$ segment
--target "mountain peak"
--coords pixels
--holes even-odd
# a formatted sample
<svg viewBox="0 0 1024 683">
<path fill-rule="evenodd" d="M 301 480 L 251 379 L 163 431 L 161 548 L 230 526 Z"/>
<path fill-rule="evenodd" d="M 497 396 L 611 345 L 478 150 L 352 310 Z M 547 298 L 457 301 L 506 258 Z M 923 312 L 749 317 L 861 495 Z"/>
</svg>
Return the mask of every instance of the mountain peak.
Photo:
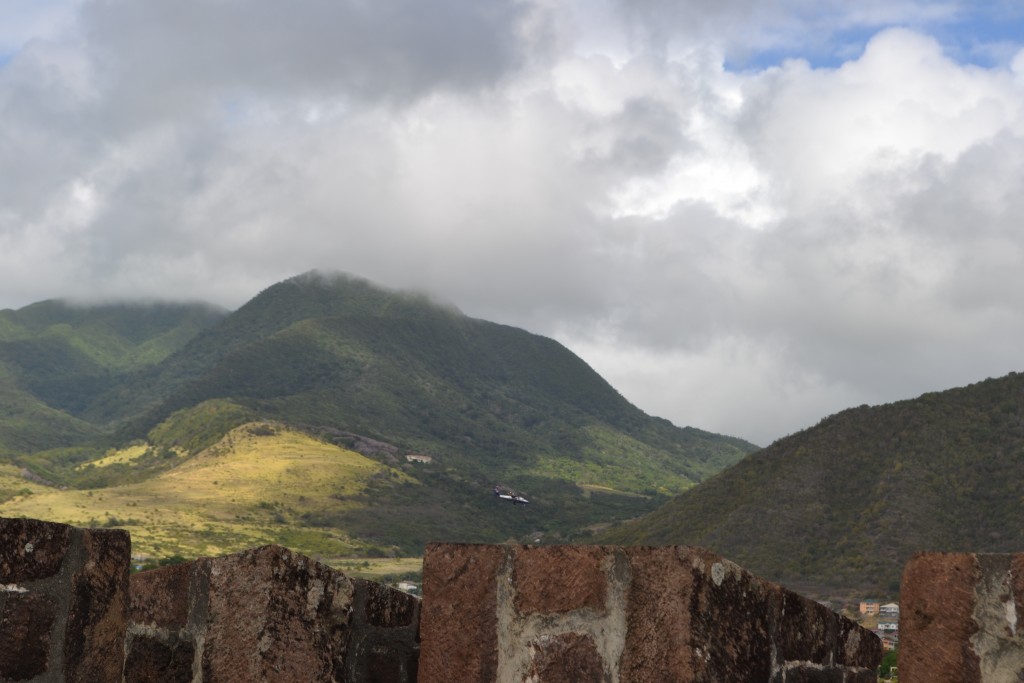
<svg viewBox="0 0 1024 683">
<path fill-rule="evenodd" d="M 418 317 L 431 314 L 463 315 L 454 305 L 443 303 L 427 293 L 387 288 L 363 278 L 344 273 L 313 270 L 289 278 L 265 289 L 237 312 L 242 313 L 251 307 L 263 315 L 272 311 L 275 319 L 293 321 L 311 317 L 332 317 L 346 315 L 361 315 L 372 316 L 397 315 Z"/>
</svg>

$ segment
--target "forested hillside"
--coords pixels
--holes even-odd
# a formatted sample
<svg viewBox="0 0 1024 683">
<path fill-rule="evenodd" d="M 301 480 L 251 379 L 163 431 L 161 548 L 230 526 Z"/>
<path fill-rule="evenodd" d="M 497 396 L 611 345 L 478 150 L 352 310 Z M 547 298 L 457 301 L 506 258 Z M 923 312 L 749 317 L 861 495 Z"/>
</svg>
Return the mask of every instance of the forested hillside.
<svg viewBox="0 0 1024 683">
<path fill-rule="evenodd" d="M 60 446 L 69 446 L 100 434 L 111 425 L 92 414 L 104 393 L 133 382 L 138 374 L 160 364 L 203 331 L 222 320 L 226 312 L 205 304 L 137 304 L 75 305 L 60 301 L 45 301 L 14 311 L 0 310 L 0 403 L 5 407 L 0 416 L 0 454 L 24 453 Z"/>
<path fill-rule="evenodd" d="M 419 294 L 391 291 L 348 276 L 311 273 L 279 282 L 227 316 L 203 308 L 205 317 L 189 318 L 182 307 L 175 325 L 166 306 L 141 318 L 139 331 L 126 324 L 108 322 L 110 311 L 48 303 L 49 318 L 33 327 L 23 321 L 42 317 L 32 307 L 4 314 L 17 324 L 0 354 L 1 369 L 17 377 L 11 396 L 25 420 L 0 422 L 0 434 L 7 434 L 9 459 L 43 480 L 77 489 L 113 488 L 166 479 L 170 472 L 215 447 L 228 433 L 244 424 L 266 421 L 326 443 L 355 449 L 409 477 L 408 486 L 373 480 L 359 504 L 291 505 L 285 517 L 290 525 L 336 529 L 352 536 L 354 548 L 365 542 L 415 553 L 428 540 L 580 539 L 602 524 L 639 515 L 743 457 L 755 448 L 749 443 L 648 416 L 627 401 L 582 360 L 556 341 L 518 329 L 472 318 Z M 528 510 L 495 510 L 491 490 L 496 483 L 521 490 L 532 500 Z M 45 425 L 59 425 L 59 438 L 33 440 L 26 436 L 56 433 Z M 430 464 L 412 466 L 407 454 L 428 455 Z"/>
<path fill-rule="evenodd" d="M 842 587 L 896 593 L 903 565 L 912 553 L 919 550 L 1017 552 L 1024 544 L 1020 511 L 1024 498 L 1024 374 L 1015 374 L 887 405 L 849 409 L 821 421 L 818 425 L 777 442 L 643 518 L 610 531 L 602 540 L 618 543 L 704 545 L 769 578 L 816 591 Z"/>
</svg>

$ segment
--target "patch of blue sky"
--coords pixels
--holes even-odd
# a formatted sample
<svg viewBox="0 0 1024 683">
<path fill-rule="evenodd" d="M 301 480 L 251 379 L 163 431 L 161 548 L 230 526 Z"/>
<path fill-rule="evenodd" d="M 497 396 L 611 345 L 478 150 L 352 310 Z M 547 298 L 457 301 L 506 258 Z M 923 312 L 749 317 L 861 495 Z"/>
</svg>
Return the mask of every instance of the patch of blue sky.
<svg viewBox="0 0 1024 683">
<path fill-rule="evenodd" d="M 961 14 L 956 23 L 940 24 L 932 27 L 928 33 L 942 43 L 948 56 L 961 63 L 989 67 L 1005 65 L 1024 47 L 1024 3 L 979 3 L 976 7 L 972 7 Z"/>
<path fill-rule="evenodd" d="M 803 34 L 796 40 L 780 41 L 778 46 L 760 50 L 733 50 L 726 56 L 725 69 L 736 72 L 765 70 L 793 59 L 803 59 L 813 68 L 835 68 L 860 56 L 869 41 L 880 32 L 892 28 L 906 28 L 934 38 L 942 45 L 946 55 L 957 62 L 990 68 L 1008 65 L 1013 58 L 1024 46 L 1024 2 L 994 2 L 962 5 L 957 11 L 946 16 L 932 17 L 919 21 L 873 25 L 861 25 L 830 31 L 827 22 L 805 23 Z"/>
<path fill-rule="evenodd" d="M 787 44 L 759 51 L 735 51 L 726 56 L 725 65 L 726 70 L 737 72 L 750 71 L 759 71 L 780 65 L 789 60 L 798 59 L 806 61 L 813 68 L 837 68 L 847 61 L 854 60 L 861 56 L 867 43 L 882 29 L 875 27 L 857 27 L 837 32 L 824 32 L 809 25 L 799 44 Z"/>
</svg>

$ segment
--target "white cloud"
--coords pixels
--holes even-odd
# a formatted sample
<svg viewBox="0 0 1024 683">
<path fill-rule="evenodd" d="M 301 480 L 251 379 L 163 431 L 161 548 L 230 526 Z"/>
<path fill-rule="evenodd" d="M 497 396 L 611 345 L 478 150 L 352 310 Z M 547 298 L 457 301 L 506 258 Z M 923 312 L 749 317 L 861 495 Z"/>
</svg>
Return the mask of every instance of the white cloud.
<svg viewBox="0 0 1024 683">
<path fill-rule="evenodd" d="M 206 298 L 234 307 L 272 282 L 315 267 L 348 271 L 392 286 L 430 288 L 470 313 L 564 339 L 643 408 L 676 421 L 768 442 L 850 404 L 891 400 L 1019 369 L 1014 341 L 1024 330 L 1024 235 L 1018 227 L 1024 172 L 1021 59 L 992 69 L 963 65 L 923 31 L 883 30 L 842 66 L 820 69 L 801 59 L 735 73 L 722 64 L 738 43 L 795 49 L 812 26 L 824 37 L 892 22 L 925 25 L 956 16 L 953 4 L 829 3 L 633 3 L 628 10 L 610 0 L 588 15 L 583 3 L 554 0 L 481 3 L 446 0 L 429 22 L 416 4 L 179 2 L 171 6 L 90 0 L 78 9 L 77 23 L 24 45 L 0 70 L 0 305 L 17 306 L 59 295 Z"/>
</svg>

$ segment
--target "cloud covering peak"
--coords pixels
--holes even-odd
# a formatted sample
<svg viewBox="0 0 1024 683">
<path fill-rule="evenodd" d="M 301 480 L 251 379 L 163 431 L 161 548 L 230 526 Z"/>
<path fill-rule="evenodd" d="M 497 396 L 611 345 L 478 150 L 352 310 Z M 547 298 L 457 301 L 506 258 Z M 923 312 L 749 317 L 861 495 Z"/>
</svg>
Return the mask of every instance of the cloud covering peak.
<svg viewBox="0 0 1024 683">
<path fill-rule="evenodd" d="M 1024 178 L 1024 56 L 999 28 L 1021 20 L 1006 7 L 985 15 L 962 3 L 783 3 L 542 0 L 342 2 L 70 0 L 8 5 L 0 22 L 0 116 L 0 306 L 15 307 L 53 296 L 206 298 L 234 307 L 271 283 L 314 268 L 347 271 L 393 287 L 430 289 L 467 312 L 560 338 L 642 408 L 675 421 L 766 442 L 850 405 L 888 401 L 1020 369 L 1013 340 L 1024 333 L 1024 237 L 1018 223 Z"/>
</svg>

